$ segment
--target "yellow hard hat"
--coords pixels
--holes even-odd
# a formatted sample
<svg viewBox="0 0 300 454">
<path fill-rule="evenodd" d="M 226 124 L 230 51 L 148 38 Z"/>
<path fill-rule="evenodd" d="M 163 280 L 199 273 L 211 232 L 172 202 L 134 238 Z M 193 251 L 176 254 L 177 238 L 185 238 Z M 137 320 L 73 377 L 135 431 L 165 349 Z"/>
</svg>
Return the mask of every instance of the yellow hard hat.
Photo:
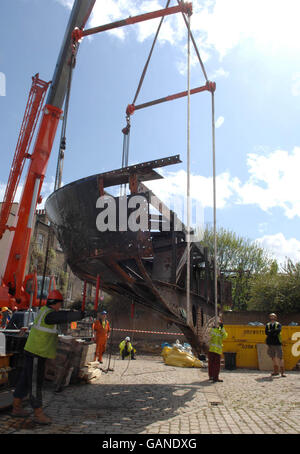
<svg viewBox="0 0 300 454">
<path fill-rule="evenodd" d="M 7 311 L 8 311 L 8 307 L 2 307 L 2 312 Z"/>
</svg>

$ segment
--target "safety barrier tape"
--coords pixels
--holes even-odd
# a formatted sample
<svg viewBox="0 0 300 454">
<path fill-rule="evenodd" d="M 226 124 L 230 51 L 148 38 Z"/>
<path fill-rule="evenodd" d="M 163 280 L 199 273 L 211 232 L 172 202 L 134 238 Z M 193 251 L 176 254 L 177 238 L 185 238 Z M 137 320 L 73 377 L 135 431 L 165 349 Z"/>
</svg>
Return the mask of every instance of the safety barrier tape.
<svg viewBox="0 0 300 454">
<path fill-rule="evenodd" d="M 112 330 L 117 331 L 134 332 L 139 333 L 156 334 L 162 334 L 171 335 L 182 336 L 185 334 L 179 333 L 161 332 L 153 331 L 135 330 L 126 329 L 112 328 Z"/>
</svg>

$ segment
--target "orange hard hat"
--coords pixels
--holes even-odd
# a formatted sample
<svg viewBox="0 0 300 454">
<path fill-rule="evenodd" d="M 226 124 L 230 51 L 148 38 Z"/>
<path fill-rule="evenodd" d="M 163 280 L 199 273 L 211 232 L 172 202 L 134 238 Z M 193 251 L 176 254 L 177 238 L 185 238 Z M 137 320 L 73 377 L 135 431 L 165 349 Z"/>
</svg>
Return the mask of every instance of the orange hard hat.
<svg viewBox="0 0 300 454">
<path fill-rule="evenodd" d="M 63 302 L 63 297 L 61 293 L 57 290 L 53 290 L 49 292 L 47 300 L 47 304 L 51 303 L 54 304 L 58 302 Z"/>
</svg>

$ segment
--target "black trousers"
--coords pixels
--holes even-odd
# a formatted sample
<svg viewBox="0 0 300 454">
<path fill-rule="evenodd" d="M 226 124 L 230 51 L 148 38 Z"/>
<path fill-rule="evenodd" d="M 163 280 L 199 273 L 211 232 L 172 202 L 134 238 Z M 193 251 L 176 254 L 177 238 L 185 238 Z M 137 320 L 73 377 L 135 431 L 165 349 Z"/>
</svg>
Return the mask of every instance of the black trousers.
<svg viewBox="0 0 300 454">
<path fill-rule="evenodd" d="M 208 370 L 209 378 L 211 378 L 218 381 L 219 377 L 221 361 L 221 355 L 213 352 L 208 352 Z"/>
<path fill-rule="evenodd" d="M 22 399 L 28 394 L 29 394 L 30 401 L 32 408 L 42 408 L 42 392 L 44 379 L 46 358 L 35 355 L 28 352 L 24 351 L 24 365 L 20 376 L 15 389 L 14 393 L 14 397 Z"/>
<path fill-rule="evenodd" d="M 125 357 L 129 356 L 129 354 L 131 355 L 131 359 L 134 359 L 134 353 L 133 349 L 131 352 L 128 352 L 127 348 L 125 347 L 122 352 L 122 358 L 124 361 Z"/>
</svg>

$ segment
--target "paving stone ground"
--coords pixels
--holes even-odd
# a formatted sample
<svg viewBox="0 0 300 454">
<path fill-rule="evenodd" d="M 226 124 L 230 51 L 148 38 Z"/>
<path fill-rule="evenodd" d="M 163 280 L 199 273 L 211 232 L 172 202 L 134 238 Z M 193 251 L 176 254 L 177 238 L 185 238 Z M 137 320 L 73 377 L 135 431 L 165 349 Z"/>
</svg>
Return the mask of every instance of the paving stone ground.
<svg viewBox="0 0 300 454">
<path fill-rule="evenodd" d="M 91 384 L 71 385 L 58 394 L 54 394 L 53 383 L 47 381 L 44 395 L 45 412 L 54 420 L 50 426 L 39 426 L 34 424 L 31 417 L 24 419 L 11 418 L 9 410 L 0 412 L 0 434 L 168 434 L 300 434 L 300 371 L 286 372 L 287 378 L 277 377 L 271 378 L 269 372 L 240 369 L 232 371 L 221 370 L 222 383 L 212 383 L 208 381 L 207 368 L 195 369 L 166 366 L 160 356 L 141 356 L 135 361 L 124 361 L 114 357 L 108 365 L 115 370 L 104 373 Z M 108 362 L 105 357 L 102 368 L 107 370 Z"/>
</svg>

